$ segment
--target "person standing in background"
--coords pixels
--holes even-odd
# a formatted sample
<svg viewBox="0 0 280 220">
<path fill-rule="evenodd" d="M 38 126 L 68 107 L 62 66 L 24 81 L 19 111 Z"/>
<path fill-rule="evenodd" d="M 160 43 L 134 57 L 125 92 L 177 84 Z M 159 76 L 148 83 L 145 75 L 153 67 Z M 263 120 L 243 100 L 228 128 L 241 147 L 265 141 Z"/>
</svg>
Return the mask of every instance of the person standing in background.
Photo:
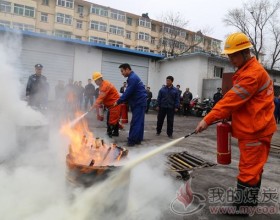
<svg viewBox="0 0 280 220">
<path fill-rule="evenodd" d="M 215 93 L 213 97 L 213 102 L 214 100 L 213 106 L 215 106 L 218 101 L 223 98 L 223 94 L 221 93 L 222 89 L 221 88 L 217 88 L 217 92 Z"/>
<path fill-rule="evenodd" d="M 77 87 L 78 91 L 78 106 L 81 111 L 82 107 L 82 106 L 84 98 L 84 93 L 85 89 L 82 85 L 82 81 L 79 81 L 78 84 L 78 89 Z"/>
<path fill-rule="evenodd" d="M 85 87 L 84 93 L 85 103 L 84 108 L 86 112 L 88 108 L 88 104 L 90 101 L 90 106 L 94 105 L 93 104 L 93 102 L 95 94 L 95 87 L 92 83 L 91 79 L 88 79 L 88 83 Z"/>
<path fill-rule="evenodd" d="M 127 87 L 127 82 L 123 82 L 123 86 L 120 88 L 120 92 L 122 95 L 125 91 Z"/>
<path fill-rule="evenodd" d="M 160 89 L 158 95 L 157 102 L 158 100 L 158 105 L 157 110 L 158 110 L 156 134 L 159 136 L 161 132 L 165 117 L 166 117 L 167 114 L 167 134 L 169 138 L 173 138 L 173 130 L 174 116 L 175 112 L 177 112 L 179 108 L 179 98 L 178 89 L 173 86 L 173 83 L 174 79 L 171 75 L 166 78 L 166 86 Z"/>
<path fill-rule="evenodd" d="M 55 93 L 56 105 L 56 109 L 59 110 L 63 110 L 64 102 L 65 93 L 64 82 L 61 80 L 60 79 L 55 87 Z"/>
<path fill-rule="evenodd" d="M 39 64 L 35 64 L 35 74 L 31 75 L 28 79 L 26 90 L 26 97 L 29 105 L 38 108 L 45 108 L 47 107 L 47 103 L 49 86 L 47 80 L 47 78 L 43 75 L 42 74 L 43 65 Z"/>
<path fill-rule="evenodd" d="M 150 87 L 147 87 L 146 91 L 147 93 L 147 104 L 146 113 L 148 113 L 151 101 L 151 100 L 153 96 L 151 90 L 150 92 Z"/>
<path fill-rule="evenodd" d="M 193 96 L 191 92 L 190 93 L 189 88 L 186 88 L 186 90 L 183 94 L 183 114 L 186 116 L 191 114 L 190 103 L 190 102 L 193 98 Z"/>
</svg>

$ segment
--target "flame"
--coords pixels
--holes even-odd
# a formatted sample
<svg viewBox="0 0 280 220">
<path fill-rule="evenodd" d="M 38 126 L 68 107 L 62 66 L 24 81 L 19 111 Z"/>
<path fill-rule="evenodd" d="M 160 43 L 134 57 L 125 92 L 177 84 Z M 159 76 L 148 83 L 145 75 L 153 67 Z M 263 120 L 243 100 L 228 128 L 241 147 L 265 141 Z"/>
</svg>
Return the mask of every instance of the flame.
<svg viewBox="0 0 280 220">
<path fill-rule="evenodd" d="M 70 143 L 69 148 L 69 155 L 79 164 L 85 165 L 89 165 L 91 162 L 93 158 L 92 157 L 92 153 L 90 152 L 90 148 L 93 144 L 94 139 L 94 134 L 89 130 L 88 125 L 86 120 L 80 120 L 79 122 L 74 125 L 76 126 L 71 126 L 71 122 L 69 121 L 68 121 L 61 127 L 60 132 L 64 135 L 69 138 Z M 76 118 L 80 117 L 83 114 L 80 112 L 76 112 L 75 115 Z"/>
<path fill-rule="evenodd" d="M 102 166 L 114 163 L 115 164 L 122 158 L 123 154 L 123 150 L 117 149 L 117 146 L 115 144 L 111 144 L 111 146 L 106 145 L 100 138 L 94 136 L 94 135 L 89 129 L 86 120 L 82 119 L 77 123 L 75 123 L 75 126 L 72 126 L 72 123 L 67 122 L 61 127 L 60 132 L 64 135 L 68 137 L 70 142 L 68 158 L 70 158 L 76 164 L 90 166 Z M 83 114 L 79 112 L 75 114 L 77 118 Z"/>
</svg>

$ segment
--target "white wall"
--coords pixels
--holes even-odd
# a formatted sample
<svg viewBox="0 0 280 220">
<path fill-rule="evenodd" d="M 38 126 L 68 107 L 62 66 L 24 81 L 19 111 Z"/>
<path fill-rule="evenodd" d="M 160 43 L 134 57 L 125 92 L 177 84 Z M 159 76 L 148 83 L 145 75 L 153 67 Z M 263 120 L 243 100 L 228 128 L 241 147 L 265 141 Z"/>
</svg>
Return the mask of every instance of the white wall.
<svg viewBox="0 0 280 220">
<path fill-rule="evenodd" d="M 159 90 L 164 83 L 165 85 L 165 80 L 168 75 L 172 75 L 174 78 L 174 86 L 179 84 L 183 93 L 188 87 L 195 98 L 197 96 L 202 98 L 203 92 L 203 79 L 214 79 L 214 66 L 224 67 L 224 72 L 233 72 L 234 70 L 230 63 L 226 60 L 222 60 L 219 58 L 209 56 L 211 55 L 198 53 L 196 54 L 192 54 L 180 57 L 173 58 L 155 62 L 150 62 L 149 77 L 149 84 L 153 93 L 157 95 Z M 214 90 L 216 91 L 216 87 L 214 86 Z"/>
<path fill-rule="evenodd" d="M 186 88 L 190 88 L 190 90 L 194 96 L 198 95 L 200 97 L 202 93 L 202 79 L 207 76 L 207 70 L 208 64 L 207 57 L 203 56 L 195 55 L 196 56 L 180 57 L 174 59 L 170 59 L 158 62 L 157 66 L 155 67 L 151 64 L 150 69 L 149 83 L 151 86 L 152 92 L 157 92 L 154 94 L 157 94 L 162 85 L 165 84 L 165 80 L 168 75 L 171 75 L 175 78 L 173 83 L 175 87 L 179 83 L 183 92 L 184 92 Z"/>
<path fill-rule="evenodd" d="M 75 45 L 75 49 L 74 70 L 74 81 L 82 81 L 83 86 L 87 85 L 87 80 L 92 77 L 92 73 L 96 71 L 97 71 L 101 72 L 102 54 L 102 50 L 83 45 Z M 94 82 L 92 83 L 96 86 Z"/>
</svg>

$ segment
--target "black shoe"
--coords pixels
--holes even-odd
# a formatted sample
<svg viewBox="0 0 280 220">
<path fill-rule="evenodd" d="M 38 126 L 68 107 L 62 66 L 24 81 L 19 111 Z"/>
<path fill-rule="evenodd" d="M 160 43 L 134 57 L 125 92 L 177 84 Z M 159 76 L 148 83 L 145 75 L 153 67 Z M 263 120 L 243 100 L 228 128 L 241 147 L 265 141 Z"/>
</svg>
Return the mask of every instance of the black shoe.
<svg viewBox="0 0 280 220">
<path fill-rule="evenodd" d="M 233 216 L 248 217 L 249 215 L 249 211 L 248 213 L 249 208 L 257 207 L 258 203 L 258 196 L 257 196 L 260 189 L 261 183 L 261 177 L 259 181 L 255 186 L 251 186 L 238 180 L 237 185 L 237 189 L 234 201 L 230 206 L 234 208 L 236 212 L 229 212 L 225 213 L 226 215 Z"/>
<path fill-rule="evenodd" d="M 108 138 L 112 138 L 113 135 L 111 133 L 107 133 L 107 135 L 110 137 Z"/>
<path fill-rule="evenodd" d="M 169 138 L 172 139 L 173 139 L 173 136 L 172 135 L 168 135 Z"/>
<path fill-rule="evenodd" d="M 141 145 L 141 141 L 137 142 L 134 144 L 138 145 Z"/>
<path fill-rule="evenodd" d="M 131 147 L 136 146 L 134 145 L 136 144 L 132 143 L 127 142 L 127 146 Z"/>
<path fill-rule="evenodd" d="M 112 133 L 112 136 L 117 136 L 118 138 L 119 134 L 113 133 Z"/>
<path fill-rule="evenodd" d="M 160 136 L 160 132 L 159 134 L 157 131 L 156 136 Z"/>
</svg>

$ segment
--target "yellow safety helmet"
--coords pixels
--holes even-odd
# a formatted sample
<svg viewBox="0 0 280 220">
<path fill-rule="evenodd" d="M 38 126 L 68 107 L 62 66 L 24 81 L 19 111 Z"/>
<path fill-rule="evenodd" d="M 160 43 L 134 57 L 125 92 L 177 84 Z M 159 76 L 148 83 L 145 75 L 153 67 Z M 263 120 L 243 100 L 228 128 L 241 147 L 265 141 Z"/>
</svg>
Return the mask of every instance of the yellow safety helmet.
<svg viewBox="0 0 280 220">
<path fill-rule="evenodd" d="M 99 72 L 94 72 L 92 75 L 92 79 L 95 81 L 98 79 L 103 77 L 101 73 Z"/>
<path fill-rule="evenodd" d="M 224 48 L 223 54 L 232 54 L 239 51 L 252 47 L 252 45 L 249 39 L 244 33 L 238 32 L 233 34 L 232 34 L 228 36 L 225 43 Z"/>
</svg>

